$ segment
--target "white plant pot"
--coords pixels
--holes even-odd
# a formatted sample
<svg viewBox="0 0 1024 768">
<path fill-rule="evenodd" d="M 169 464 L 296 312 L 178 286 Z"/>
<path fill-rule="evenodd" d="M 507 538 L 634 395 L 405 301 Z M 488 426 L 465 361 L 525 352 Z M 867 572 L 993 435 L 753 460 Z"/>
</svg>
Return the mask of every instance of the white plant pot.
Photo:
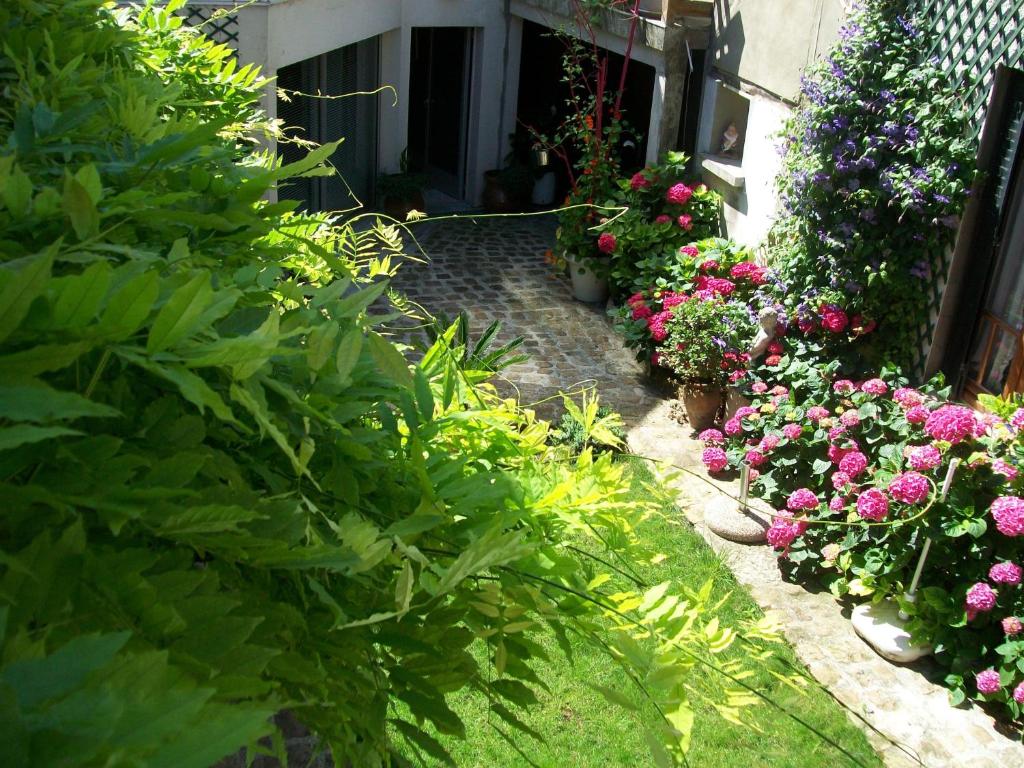
<svg viewBox="0 0 1024 768">
<path fill-rule="evenodd" d="M 555 199 L 556 183 L 556 178 L 553 171 L 546 171 L 540 178 L 536 180 L 533 188 L 531 201 L 534 205 L 541 206 L 547 206 L 553 203 Z"/>
<path fill-rule="evenodd" d="M 585 268 L 570 257 L 567 260 L 569 265 L 573 294 L 577 300 L 587 303 L 599 303 L 607 300 L 608 292 L 607 280 L 598 276 L 590 269 Z"/>
</svg>

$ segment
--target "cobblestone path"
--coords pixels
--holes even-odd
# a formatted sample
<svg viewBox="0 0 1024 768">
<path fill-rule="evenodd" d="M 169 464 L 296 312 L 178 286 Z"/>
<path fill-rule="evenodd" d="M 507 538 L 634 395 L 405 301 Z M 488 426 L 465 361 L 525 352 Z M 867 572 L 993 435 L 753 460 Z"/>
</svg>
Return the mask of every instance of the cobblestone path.
<svg viewBox="0 0 1024 768">
<path fill-rule="evenodd" d="M 427 263 L 407 262 L 395 281 L 395 287 L 436 316 L 456 317 L 463 309 L 469 315 L 472 336 L 478 336 L 492 321 L 499 320 L 503 326 L 499 338 L 505 342 L 518 335 L 524 338 L 522 349 L 531 359 L 504 372 L 507 390 L 518 389 L 521 403 L 527 406 L 544 401 L 538 412 L 547 417 L 561 411 L 561 402 L 551 398 L 561 390 L 578 389 L 580 384 L 597 385 L 603 402 L 622 413 L 627 423 L 634 423 L 658 402 L 657 394 L 645 387 L 642 368 L 614 333 L 603 308 L 573 300 L 567 280 L 556 276 L 544 260 L 544 251 L 553 247 L 556 227 L 553 216 L 496 219 L 482 218 L 433 223 L 420 239 Z"/>
<path fill-rule="evenodd" d="M 765 611 L 773 611 L 779 618 L 787 638 L 808 670 L 846 707 L 865 730 L 887 766 L 942 768 L 967 765 L 977 768 L 1024 765 L 1024 746 L 978 707 L 951 708 L 937 668 L 926 659 L 912 666 L 891 665 L 858 639 L 849 620 L 849 606 L 838 604 L 827 592 L 815 592 L 782 580 L 774 553 L 766 546 L 746 546 L 724 541 L 709 531 L 703 520 L 704 506 L 722 489 L 736 497 L 738 482 L 707 482 L 700 460 L 701 447 L 689 428 L 672 419 L 672 404 L 644 385 L 642 369 L 617 338 L 602 309 L 573 300 L 566 280 L 553 277 L 542 253 L 554 244 L 555 223 L 547 217 L 463 220 L 428 224 L 421 238 L 428 262 L 406 264 L 395 286 L 435 315 L 457 316 L 460 310 L 468 311 L 474 336 L 496 319 L 503 323 L 502 340 L 522 335 L 531 360 L 505 372 L 526 406 L 581 383 L 596 383 L 603 402 L 624 414 L 632 451 L 691 470 L 674 483 L 685 515 Z M 556 399 L 537 410 L 546 418 L 562 410 Z M 803 765 L 804 756 L 794 756 L 795 762 Z"/>
</svg>

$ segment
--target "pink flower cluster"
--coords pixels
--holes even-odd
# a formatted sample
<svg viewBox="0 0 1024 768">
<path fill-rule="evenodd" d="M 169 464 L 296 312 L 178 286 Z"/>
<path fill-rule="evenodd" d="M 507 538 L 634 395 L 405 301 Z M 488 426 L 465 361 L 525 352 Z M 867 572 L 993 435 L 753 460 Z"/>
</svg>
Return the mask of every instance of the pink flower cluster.
<svg viewBox="0 0 1024 768">
<path fill-rule="evenodd" d="M 642 171 L 634 174 L 630 180 L 630 187 L 635 191 L 647 188 L 651 186 L 651 182 L 646 177 Z"/>
<path fill-rule="evenodd" d="M 857 410 L 850 409 L 843 412 L 840 416 L 840 423 L 847 428 L 852 428 L 856 427 L 860 424 L 861 420 L 859 413 Z"/>
<path fill-rule="evenodd" d="M 899 474 L 890 482 L 888 489 L 892 498 L 903 503 L 912 505 L 921 503 L 930 496 L 931 486 L 927 478 L 917 472 L 910 471 Z"/>
<path fill-rule="evenodd" d="M 913 406 L 906 411 L 905 417 L 909 424 L 925 424 L 930 415 L 930 410 L 924 405 L 919 405 L 917 406 Z"/>
<path fill-rule="evenodd" d="M 833 390 L 838 394 L 851 394 L 857 389 L 853 382 L 847 379 L 841 379 L 835 381 L 833 384 Z"/>
<path fill-rule="evenodd" d="M 833 333 L 840 333 L 844 331 L 849 324 L 849 319 L 845 311 L 837 305 L 833 304 L 826 304 L 819 307 L 819 314 L 822 327 Z"/>
<path fill-rule="evenodd" d="M 617 240 L 614 234 L 606 232 L 600 235 L 598 239 L 598 248 L 602 253 L 609 254 L 613 253 L 615 251 L 617 244 Z"/>
<path fill-rule="evenodd" d="M 709 446 L 722 445 L 725 441 L 725 437 L 722 432 L 714 428 L 710 428 L 702 431 L 698 434 L 698 439 Z"/>
<path fill-rule="evenodd" d="M 1014 496 L 1003 496 L 994 500 L 990 507 L 990 512 L 1000 533 L 1011 537 L 1024 536 L 1024 499 Z"/>
<path fill-rule="evenodd" d="M 735 289 L 735 285 L 730 279 L 715 277 L 710 277 L 706 275 L 699 275 L 694 282 L 694 291 L 700 298 L 710 298 L 716 295 L 727 296 L 731 294 Z"/>
<path fill-rule="evenodd" d="M 670 310 L 665 310 L 652 314 L 647 320 L 647 324 L 653 340 L 660 343 L 668 337 L 668 331 L 666 324 L 673 316 Z"/>
<path fill-rule="evenodd" d="M 924 404 L 924 396 L 915 389 L 907 387 L 902 387 L 895 390 L 892 399 L 905 409 L 907 409 Z"/>
<path fill-rule="evenodd" d="M 691 215 L 687 214 L 683 214 L 678 217 L 677 222 L 680 228 L 681 228 L 685 231 L 690 231 L 693 227 L 693 219 Z"/>
<path fill-rule="evenodd" d="M 807 524 L 802 521 L 793 520 L 791 516 L 781 511 L 766 532 L 767 543 L 775 549 L 787 550 L 794 540 L 806 531 Z"/>
<path fill-rule="evenodd" d="M 1013 465 L 1002 459 L 995 459 L 992 463 L 992 470 L 997 473 L 1005 476 L 1008 481 L 1013 481 L 1019 475 L 1019 470 Z"/>
<path fill-rule="evenodd" d="M 725 452 L 721 447 L 713 446 L 704 449 L 702 453 L 702 461 L 710 473 L 714 474 L 723 471 L 728 465 L 728 459 Z"/>
<path fill-rule="evenodd" d="M 856 478 L 867 468 L 868 464 L 867 457 L 862 453 L 856 450 L 852 450 L 844 454 L 838 463 L 840 471 L 844 473 L 851 478 Z"/>
<path fill-rule="evenodd" d="M 889 504 L 886 496 L 882 491 L 872 488 L 861 493 L 857 498 L 856 507 L 859 516 L 865 520 L 874 521 L 880 521 L 884 519 L 888 513 L 889 509 Z"/>
<path fill-rule="evenodd" d="M 967 407 L 947 404 L 942 406 L 929 414 L 925 423 L 925 430 L 933 439 L 940 440 L 955 444 L 974 434 L 975 420 L 974 412 Z"/>
<path fill-rule="evenodd" d="M 1010 419 L 1010 423 L 1013 428 L 1019 430 L 1024 426 L 1024 407 L 1016 410 Z"/>
<path fill-rule="evenodd" d="M 802 428 L 799 424 L 793 423 L 787 423 L 782 428 L 783 436 L 790 440 L 795 440 L 800 438 L 802 433 Z"/>
<path fill-rule="evenodd" d="M 828 410 L 821 406 L 813 406 L 807 410 L 807 418 L 816 423 L 823 419 L 828 418 L 830 414 Z"/>
<path fill-rule="evenodd" d="M 984 582 L 980 582 L 975 584 L 967 591 L 965 605 L 968 618 L 970 620 L 976 617 L 978 613 L 991 611 L 995 607 L 997 598 L 997 592 Z"/>
<path fill-rule="evenodd" d="M 933 469 L 940 465 L 942 459 L 941 454 L 935 446 L 931 445 L 915 446 L 909 450 L 909 463 L 912 469 L 919 471 L 925 471 Z"/>
<path fill-rule="evenodd" d="M 1024 570 L 1018 565 L 1009 561 L 997 563 L 990 568 L 988 576 L 993 583 L 1014 586 L 1020 584 L 1024 574 Z"/>
<path fill-rule="evenodd" d="M 1003 631 L 1007 636 L 1012 637 L 1016 636 L 1024 632 L 1024 622 L 1019 618 L 1015 616 L 1010 616 L 1002 619 L 1001 624 Z"/>
<path fill-rule="evenodd" d="M 675 204 L 684 205 L 689 202 L 693 194 L 693 189 L 682 183 L 677 183 L 668 189 L 666 193 L 666 198 L 667 202 Z"/>
<path fill-rule="evenodd" d="M 697 258 L 700 254 L 699 250 L 694 246 L 690 245 L 685 245 L 680 247 L 679 252 L 682 255 L 692 258 Z M 703 263 L 708 264 L 710 260 Z M 715 263 L 715 267 L 717 270 L 717 263 Z"/>
<path fill-rule="evenodd" d="M 992 669 L 988 669 L 976 674 L 976 687 L 979 693 L 987 695 L 998 692 L 1002 687 L 999 673 Z"/>
<path fill-rule="evenodd" d="M 799 488 L 791 493 L 787 500 L 787 509 L 794 511 L 816 509 L 820 503 L 818 497 L 810 490 L 806 488 Z"/>
<path fill-rule="evenodd" d="M 763 285 L 766 281 L 767 269 L 752 262 L 744 261 L 733 266 L 730 270 L 730 277 L 738 280 L 747 279 L 755 285 Z"/>
<path fill-rule="evenodd" d="M 874 378 L 866 381 L 861 385 L 861 391 L 873 395 L 885 395 L 888 391 L 888 386 L 885 381 L 879 378 Z"/>
</svg>

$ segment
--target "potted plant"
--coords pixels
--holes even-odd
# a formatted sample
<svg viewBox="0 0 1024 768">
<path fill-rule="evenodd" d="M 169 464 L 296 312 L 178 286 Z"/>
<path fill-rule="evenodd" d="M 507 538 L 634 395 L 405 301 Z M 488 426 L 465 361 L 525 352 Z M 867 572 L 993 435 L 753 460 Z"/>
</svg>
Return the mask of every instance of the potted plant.
<svg viewBox="0 0 1024 768">
<path fill-rule="evenodd" d="M 595 221 L 593 208 L 575 205 L 570 195 L 569 204 L 559 212 L 560 225 L 556 237 L 559 262 L 557 266 L 567 268 L 571 279 L 573 294 L 576 299 L 588 303 L 597 303 L 605 301 L 608 295 L 607 277 L 611 256 L 617 243 L 615 236 L 608 232 L 599 232 L 592 228 L 600 223 Z"/>
<path fill-rule="evenodd" d="M 744 342 L 752 335 L 751 321 L 745 302 L 731 301 L 712 291 L 701 290 L 674 306 L 664 321 L 663 336 L 664 340 L 657 357 L 658 363 L 672 371 L 680 383 L 680 392 L 688 420 L 692 428 L 699 431 L 712 426 L 722 405 L 725 390 L 734 372 L 745 370 L 748 356 L 743 353 Z"/>
<path fill-rule="evenodd" d="M 425 204 L 423 196 L 423 189 L 426 183 L 426 175 L 409 172 L 407 150 L 403 150 L 400 157 L 400 173 L 378 175 L 376 190 L 378 198 L 382 200 L 382 207 L 385 214 L 399 221 L 405 221 L 412 210 L 423 211 Z"/>
</svg>

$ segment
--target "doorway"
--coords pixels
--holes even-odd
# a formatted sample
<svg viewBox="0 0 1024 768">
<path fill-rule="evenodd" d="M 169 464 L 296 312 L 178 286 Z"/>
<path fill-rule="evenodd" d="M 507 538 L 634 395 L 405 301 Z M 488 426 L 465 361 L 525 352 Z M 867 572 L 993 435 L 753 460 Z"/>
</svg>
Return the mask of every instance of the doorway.
<svg viewBox="0 0 1024 768">
<path fill-rule="evenodd" d="M 474 29 L 463 27 L 422 27 L 412 29 L 408 157 L 410 168 L 428 175 L 428 186 L 458 200 L 465 199 L 467 187 L 467 168 Z"/>
</svg>

